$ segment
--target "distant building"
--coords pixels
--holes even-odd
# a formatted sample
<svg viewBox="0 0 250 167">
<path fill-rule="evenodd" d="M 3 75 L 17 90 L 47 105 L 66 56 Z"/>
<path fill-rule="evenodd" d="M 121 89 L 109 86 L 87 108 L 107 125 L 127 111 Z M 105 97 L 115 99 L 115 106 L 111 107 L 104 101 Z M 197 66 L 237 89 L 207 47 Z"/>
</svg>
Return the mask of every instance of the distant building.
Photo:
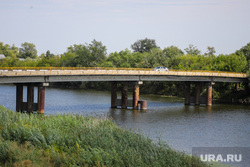
<svg viewBox="0 0 250 167">
<path fill-rule="evenodd" d="M 0 54 L 0 59 L 6 58 L 4 54 Z"/>
</svg>

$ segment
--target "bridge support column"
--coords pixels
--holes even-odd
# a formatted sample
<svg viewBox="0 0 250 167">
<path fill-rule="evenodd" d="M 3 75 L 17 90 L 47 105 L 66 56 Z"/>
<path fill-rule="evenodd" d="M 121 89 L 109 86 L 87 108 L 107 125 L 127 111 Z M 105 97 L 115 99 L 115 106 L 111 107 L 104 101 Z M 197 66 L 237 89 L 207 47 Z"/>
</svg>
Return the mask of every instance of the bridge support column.
<svg viewBox="0 0 250 167">
<path fill-rule="evenodd" d="M 33 107 L 32 107 L 34 103 L 34 86 L 32 85 L 28 85 L 27 88 L 27 112 L 30 113 L 33 111 Z"/>
<path fill-rule="evenodd" d="M 199 105 L 200 103 L 200 90 L 201 84 L 202 83 L 199 82 L 195 83 L 195 105 Z"/>
<path fill-rule="evenodd" d="M 48 86 L 48 83 L 44 83 L 40 84 L 16 84 L 16 111 L 20 111 L 22 112 L 27 111 L 27 113 L 33 113 L 31 112 L 36 111 L 39 113 L 44 113 L 45 99 L 45 86 Z M 27 102 L 23 102 L 23 86 L 27 86 Z M 34 102 L 34 87 L 37 86 L 38 88 L 38 90 L 37 103 Z"/>
<path fill-rule="evenodd" d="M 187 82 L 185 84 L 185 105 L 190 105 L 190 84 L 191 83 Z"/>
<path fill-rule="evenodd" d="M 123 84 L 122 87 L 122 92 L 121 107 L 124 109 L 128 108 L 127 107 L 128 93 L 128 84 Z"/>
<path fill-rule="evenodd" d="M 139 86 L 137 83 L 135 86 L 134 84 L 133 91 L 133 109 L 138 109 L 139 94 Z"/>
<path fill-rule="evenodd" d="M 191 89 L 191 84 L 190 82 L 186 82 L 185 85 L 185 105 L 190 105 L 190 103 L 196 105 L 204 104 L 209 106 L 212 105 L 212 85 L 214 85 L 214 83 L 212 82 L 207 83 L 207 95 L 205 96 L 201 96 L 201 90 L 203 83 L 201 82 L 196 82 L 192 84 L 195 84 L 194 91 L 194 96 L 192 96 L 190 95 Z"/>
<path fill-rule="evenodd" d="M 207 104 L 205 105 L 210 106 L 212 105 L 212 85 L 214 85 L 214 83 L 213 82 L 209 82 L 207 85 Z"/>
<path fill-rule="evenodd" d="M 240 87 L 240 83 L 235 83 L 235 91 L 238 91 Z"/>
<path fill-rule="evenodd" d="M 44 113 L 45 103 L 45 87 L 43 86 L 39 86 L 38 89 L 38 112 L 42 114 Z"/>
<path fill-rule="evenodd" d="M 116 108 L 117 106 L 116 107 L 117 93 L 117 83 L 116 82 L 112 82 L 111 85 L 111 108 Z"/>
<path fill-rule="evenodd" d="M 141 104 L 143 103 L 143 109 L 146 109 L 147 104 L 146 101 L 139 101 L 139 85 L 143 83 L 142 81 L 137 81 L 139 82 L 111 82 L 111 108 L 115 108 L 120 107 L 123 109 L 128 109 L 126 108 L 131 107 L 136 110 L 139 109 L 139 104 Z M 128 90 L 130 90 L 131 88 L 132 87 L 132 90 L 133 94 L 132 99 L 128 99 Z M 121 90 L 121 99 L 118 99 L 117 96 L 117 91 L 120 90 Z M 121 85 L 121 88 L 118 88 L 118 85 Z M 129 88 L 130 86 L 130 89 Z"/>
<path fill-rule="evenodd" d="M 16 111 L 18 112 L 22 112 L 23 110 L 22 111 L 23 96 L 23 85 L 19 84 L 17 84 L 16 87 Z"/>
</svg>

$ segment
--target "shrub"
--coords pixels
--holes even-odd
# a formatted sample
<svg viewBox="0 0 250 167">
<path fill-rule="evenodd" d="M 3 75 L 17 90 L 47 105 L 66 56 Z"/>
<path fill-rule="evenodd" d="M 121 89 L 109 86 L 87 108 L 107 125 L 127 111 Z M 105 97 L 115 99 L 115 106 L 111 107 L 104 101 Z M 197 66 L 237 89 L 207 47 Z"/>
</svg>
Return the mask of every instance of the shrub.
<svg viewBox="0 0 250 167">
<path fill-rule="evenodd" d="M 166 143 L 160 141 L 156 144 L 148 137 L 130 130 L 126 130 L 116 126 L 114 122 L 108 119 L 98 119 L 89 117 L 85 117 L 77 115 L 65 115 L 47 116 L 36 114 L 28 115 L 7 110 L 0 106 L 0 140 L 2 140 L 0 147 L 0 165 L 16 164 L 23 165 L 56 166 L 144 166 L 206 166 L 196 158 L 174 150 L 169 147 Z"/>
</svg>

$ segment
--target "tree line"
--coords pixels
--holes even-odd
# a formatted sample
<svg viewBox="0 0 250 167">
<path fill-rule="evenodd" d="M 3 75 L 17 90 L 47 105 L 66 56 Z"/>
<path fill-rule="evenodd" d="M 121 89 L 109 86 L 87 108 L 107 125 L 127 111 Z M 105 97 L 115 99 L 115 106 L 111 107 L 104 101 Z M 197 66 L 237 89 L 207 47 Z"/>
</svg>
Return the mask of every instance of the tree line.
<svg viewBox="0 0 250 167">
<path fill-rule="evenodd" d="M 68 47 L 65 53 L 57 55 L 50 52 L 49 50 L 45 53 L 43 53 L 38 57 L 36 47 L 33 43 L 27 43 L 29 42 L 22 43 L 20 48 L 0 42 L 0 53 L 7 57 L 0 60 L 0 67 L 6 67 L 49 67 L 53 66 L 58 67 L 113 67 L 136 68 L 153 68 L 159 66 L 165 66 L 170 69 L 183 70 L 205 70 L 220 71 L 241 72 L 245 72 L 249 71 L 250 63 L 250 43 L 231 54 L 225 54 L 215 55 L 216 52 L 214 47 L 207 47 L 207 52 L 203 54 L 201 52 L 196 46 L 190 45 L 183 51 L 175 46 L 171 46 L 161 49 L 156 43 L 154 39 L 145 38 L 145 39 L 138 40 L 133 44 L 131 46 L 132 51 L 127 49 L 107 54 L 107 50 L 106 46 L 102 44 L 102 42 L 94 40 L 90 43 L 82 44 L 75 44 Z"/>
<path fill-rule="evenodd" d="M 59 55 L 51 53 L 48 49 L 47 53 L 43 53 L 38 57 L 36 47 L 33 43 L 24 42 L 19 49 L 14 45 L 5 44 L 0 41 L 0 54 L 4 54 L 6 58 L 0 59 L 0 66 L 3 67 L 102 67 L 145 68 L 154 68 L 158 66 L 164 66 L 170 69 L 181 70 L 206 70 L 217 71 L 240 72 L 246 72 L 250 73 L 250 42 L 238 50 L 230 54 L 222 54 L 216 55 L 215 47 L 208 46 L 207 50 L 204 54 L 195 46 L 190 44 L 184 51 L 175 46 L 169 46 L 162 49 L 157 45 L 154 39 L 145 38 L 136 41 L 130 46 L 131 50 L 127 49 L 107 54 L 107 48 L 102 42 L 95 40 L 91 41 L 91 43 L 79 44 L 75 44 L 68 47 L 65 53 L 59 54 Z M 143 85 L 142 90 L 146 93 L 155 93 L 171 95 L 181 95 L 179 89 L 183 89 L 183 84 L 176 82 L 151 82 Z M 108 85 L 97 83 L 81 83 L 74 83 L 73 85 L 78 87 L 93 88 L 98 88 L 102 89 Z M 221 85 L 215 86 L 215 92 L 217 87 L 218 91 L 215 96 L 221 97 L 221 89 L 226 90 L 226 89 L 233 90 L 235 85 L 225 83 Z"/>
</svg>

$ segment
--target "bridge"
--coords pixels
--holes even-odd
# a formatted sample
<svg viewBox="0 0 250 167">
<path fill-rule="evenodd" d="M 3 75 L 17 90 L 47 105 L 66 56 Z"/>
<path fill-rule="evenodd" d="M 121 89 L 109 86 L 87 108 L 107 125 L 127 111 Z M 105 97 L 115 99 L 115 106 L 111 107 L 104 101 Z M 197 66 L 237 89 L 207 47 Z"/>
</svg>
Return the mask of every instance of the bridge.
<svg viewBox="0 0 250 167">
<path fill-rule="evenodd" d="M 87 67 L 34 67 L 0 67 L 0 83 L 9 83 L 16 84 L 16 111 L 25 111 L 29 112 L 36 111 L 40 113 L 44 113 L 45 92 L 45 87 L 49 85 L 52 82 L 65 82 L 88 81 L 106 81 L 111 82 L 112 87 L 111 90 L 111 107 L 114 108 L 119 107 L 124 108 L 131 107 L 134 109 L 138 109 L 140 103 L 142 108 L 146 109 L 146 101 L 139 101 L 139 85 L 146 81 L 180 81 L 185 83 L 185 104 L 188 105 L 192 103 L 197 105 L 201 104 L 212 105 L 212 85 L 217 82 L 246 83 L 248 86 L 248 79 L 246 73 L 225 72 L 215 71 L 182 71 L 178 70 L 162 71 L 152 71 L 152 69 L 122 68 L 109 68 L 93 67 L 95 68 Z M 207 89 L 207 96 L 204 98 L 200 97 L 200 90 L 202 85 L 206 85 Z M 133 100 L 128 100 L 128 86 L 133 86 Z M 34 87 L 38 86 L 38 102 L 34 104 Z M 195 84 L 195 97 L 190 97 L 190 84 Z M 23 86 L 27 86 L 27 102 L 23 102 Z M 121 99 L 117 99 L 118 84 L 122 85 L 121 92 Z"/>
</svg>

